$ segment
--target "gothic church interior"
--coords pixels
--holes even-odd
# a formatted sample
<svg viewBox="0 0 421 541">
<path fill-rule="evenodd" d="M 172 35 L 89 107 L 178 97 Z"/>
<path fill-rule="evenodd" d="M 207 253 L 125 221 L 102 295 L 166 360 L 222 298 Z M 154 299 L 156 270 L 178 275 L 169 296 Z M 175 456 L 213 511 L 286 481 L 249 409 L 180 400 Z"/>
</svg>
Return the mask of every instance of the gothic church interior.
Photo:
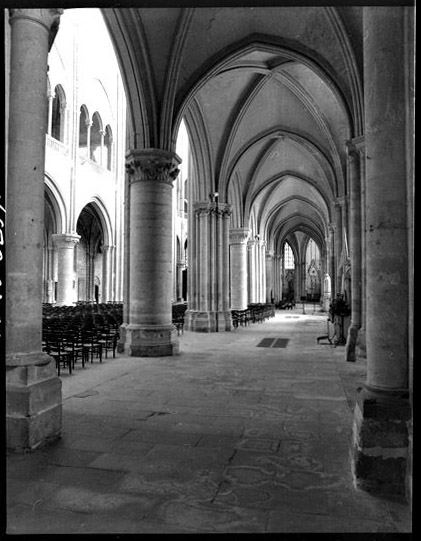
<svg viewBox="0 0 421 541">
<path fill-rule="evenodd" d="M 344 332 L 344 363 L 364 359 L 367 375 L 355 408 L 353 467 L 360 485 L 411 493 L 412 446 L 414 141 L 414 8 L 411 4 L 398 6 L 237 7 L 101 8 L 101 13 L 110 42 L 109 69 L 83 62 L 83 44 L 73 38 L 71 49 L 60 49 L 60 39 L 84 22 L 62 9 L 11 9 L 5 11 L 6 91 L 6 240 L 6 334 L 7 446 L 20 453 L 59 439 L 62 428 L 61 386 L 55 363 L 42 347 L 43 305 L 68 306 L 91 304 L 122 304 L 117 352 L 132 357 L 177 356 L 181 346 L 171 315 L 174 304 L 185 304 L 185 330 L 196 333 L 232 333 L 233 313 L 257 304 L 277 306 L 287 301 L 316 303 L 326 314 L 333 299 L 344 298 L 350 312 Z M 92 55 L 100 44 L 91 39 Z"/>
</svg>

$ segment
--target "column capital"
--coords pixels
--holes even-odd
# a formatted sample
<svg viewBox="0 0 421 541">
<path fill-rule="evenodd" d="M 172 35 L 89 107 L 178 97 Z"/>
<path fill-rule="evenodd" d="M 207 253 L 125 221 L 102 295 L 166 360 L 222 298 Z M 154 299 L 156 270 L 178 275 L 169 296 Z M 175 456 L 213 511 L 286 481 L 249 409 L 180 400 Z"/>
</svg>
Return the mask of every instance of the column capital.
<svg viewBox="0 0 421 541">
<path fill-rule="evenodd" d="M 193 204 L 194 212 L 197 216 L 210 215 L 217 215 L 221 216 L 225 218 L 229 218 L 232 213 L 232 206 L 226 203 L 206 202 L 197 202 Z"/>
<path fill-rule="evenodd" d="M 72 233 L 68 234 L 53 234 L 52 237 L 55 245 L 60 248 L 74 248 L 74 247 L 79 241 L 81 237 L 77 234 Z"/>
<path fill-rule="evenodd" d="M 11 23 L 20 18 L 25 18 L 42 24 L 49 32 L 53 25 L 58 25 L 60 18 L 64 11 L 63 9 L 55 8 L 50 9 L 44 8 L 39 9 L 27 8 L 9 8 L 10 21 Z"/>
<path fill-rule="evenodd" d="M 342 196 L 338 196 L 336 201 L 335 204 L 336 205 L 340 206 L 342 208 L 347 204 L 349 200 L 349 196 L 348 195 L 344 195 Z"/>
<path fill-rule="evenodd" d="M 9 13 L 10 17 L 9 21 L 12 25 L 16 20 L 25 19 L 38 23 L 46 29 L 49 35 L 48 46 L 48 51 L 50 51 L 58 30 L 60 22 L 60 16 L 63 14 L 64 10 L 60 8 L 53 8 L 49 9 L 45 8 L 38 9 L 26 8 L 10 8 Z"/>
<path fill-rule="evenodd" d="M 268 259 L 272 259 L 274 258 L 275 254 L 274 250 L 266 250 L 266 258 Z"/>
<path fill-rule="evenodd" d="M 130 183 L 150 181 L 162 182 L 171 186 L 179 173 L 178 167 L 182 161 L 174 152 L 157 149 L 132 149 L 127 152 L 126 157 L 126 170 L 130 177 Z"/>
<path fill-rule="evenodd" d="M 348 155 L 352 155 L 353 154 L 358 156 L 361 157 L 365 155 L 365 136 L 358 136 L 346 142 L 346 148 Z"/>
<path fill-rule="evenodd" d="M 229 240 L 231 245 L 236 244 L 246 244 L 250 234 L 251 230 L 247 228 L 233 228 L 235 229 L 230 229 L 229 234 Z"/>
</svg>

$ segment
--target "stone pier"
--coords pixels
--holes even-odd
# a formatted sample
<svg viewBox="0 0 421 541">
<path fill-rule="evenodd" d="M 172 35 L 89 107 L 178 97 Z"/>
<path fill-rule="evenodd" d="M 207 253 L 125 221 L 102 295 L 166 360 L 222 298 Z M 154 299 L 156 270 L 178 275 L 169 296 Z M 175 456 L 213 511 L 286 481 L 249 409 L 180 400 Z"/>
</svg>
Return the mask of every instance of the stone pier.
<svg viewBox="0 0 421 541">
<path fill-rule="evenodd" d="M 60 437 L 62 425 L 62 406 L 61 381 L 58 377 L 54 361 L 42 349 L 42 294 L 45 140 L 48 119 L 47 78 L 47 59 L 52 33 L 57 28 L 62 10 L 52 9 L 11 9 L 10 13 L 11 35 L 10 106 L 9 134 L 7 184 L 6 241 L 6 420 L 6 440 L 8 448 L 20 452 L 30 450 Z"/>
</svg>

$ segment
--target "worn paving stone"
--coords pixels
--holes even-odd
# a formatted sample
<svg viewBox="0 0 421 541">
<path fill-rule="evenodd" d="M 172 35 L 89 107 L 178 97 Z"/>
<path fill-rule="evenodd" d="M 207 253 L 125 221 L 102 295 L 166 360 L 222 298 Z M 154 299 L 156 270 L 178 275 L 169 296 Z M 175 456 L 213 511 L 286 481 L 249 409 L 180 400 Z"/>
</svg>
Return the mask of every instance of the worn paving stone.
<svg viewBox="0 0 421 541">
<path fill-rule="evenodd" d="M 396 532 L 395 526 L 391 523 L 380 523 L 368 520 L 347 521 L 340 517 L 325 515 L 286 512 L 288 510 L 276 511 L 269 511 L 269 517 L 267 525 L 266 532 L 287 533 L 337 533 L 341 534 L 352 533 L 385 533 Z"/>
<path fill-rule="evenodd" d="M 49 509 L 24 505 L 19 504 L 8 509 L 7 514 L 7 524 L 6 533 L 10 535 L 57 534 L 64 532 L 68 534 L 79 534 L 84 532 L 91 515 L 84 513 L 79 513 L 66 510 L 55 509 L 53 512 Z"/>
<path fill-rule="evenodd" d="M 169 431 L 149 430 L 149 425 L 145 425 L 145 427 L 141 429 L 131 431 L 127 433 L 117 441 L 115 445 L 117 448 L 120 444 L 125 447 L 129 443 L 133 441 L 137 441 L 149 444 L 160 444 L 179 445 L 183 446 L 185 445 L 196 446 L 203 437 L 201 433 L 187 433 L 174 431 Z"/>
<path fill-rule="evenodd" d="M 215 349 L 215 337 L 186 332 L 180 339 L 182 352 L 178 356 L 152 359 L 120 357 L 75 373 L 75 378 L 63 378 L 63 438 L 56 444 L 23 456 L 7 456 L 9 529 L 15 533 L 183 533 L 303 533 L 409 531 L 411 517 L 407 508 L 357 491 L 353 485 L 349 457 L 355 390 L 365 370 L 343 360 L 343 349 L 316 347 L 315 336 L 319 331 L 316 325 L 300 327 L 307 317 L 297 313 L 298 319 L 292 324 L 278 317 L 272 322 L 220 335 Z M 272 334 L 276 337 L 287 335 L 290 340 L 287 349 L 265 352 L 255 347 L 261 338 Z"/>
<path fill-rule="evenodd" d="M 101 453 L 100 451 L 84 451 L 86 450 L 67 448 L 65 453 L 61 447 L 57 448 L 52 446 L 48 450 L 44 450 L 39 454 L 44 457 L 47 464 L 52 465 L 83 467 L 87 466 L 93 462 Z"/>
<path fill-rule="evenodd" d="M 212 464 L 226 464 L 234 453 L 234 449 L 228 448 L 229 449 L 221 448 L 214 449 L 203 447 L 198 447 L 194 448 L 186 445 L 182 447 L 178 446 L 157 444 L 147 454 L 145 458 L 146 461 L 172 461 L 180 463 L 199 464 L 205 466 Z"/>
<path fill-rule="evenodd" d="M 99 452 L 99 453 L 108 451 L 111 447 L 115 438 L 111 435 L 109 438 L 96 436 L 81 435 L 80 437 L 72 439 L 66 443 L 66 447 L 72 449 L 84 450 L 88 451 Z"/>
<path fill-rule="evenodd" d="M 178 527 L 188 524 L 198 532 L 219 533 L 223 532 L 230 533 L 234 532 L 261 533 L 265 532 L 266 512 L 258 509 L 253 510 L 234 507 L 221 506 L 214 504 L 192 504 L 180 501 L 166 503 L 159 509 L 157 517 L 167 524 L 171 524 Z"/>
<path fill-rule="evenodd" d="M 114 492 L 105 492 L 93 490 L 88 488 L 72 487 L 61 487 L 60 490 L 45 501 L 45 506 L 54 509 L 68 509 L 76 512 L 109 516 L 125 517 L 136 519 L 144 518 L 151 507 L 158 502 L 158 498 L 151 494 L 137 494 L 133 495 Z"/>
</svg>

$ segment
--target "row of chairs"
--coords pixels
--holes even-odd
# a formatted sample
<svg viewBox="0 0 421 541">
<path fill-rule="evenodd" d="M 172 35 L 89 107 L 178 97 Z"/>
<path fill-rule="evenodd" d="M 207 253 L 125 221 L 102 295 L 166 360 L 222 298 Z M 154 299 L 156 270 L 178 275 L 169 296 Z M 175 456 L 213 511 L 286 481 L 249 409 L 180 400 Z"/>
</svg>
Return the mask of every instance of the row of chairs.
<svg viewBox="0 0 421 541">
<path fill-rule="evenodd" d="M 234 329 L 238 328 L 240 326 L 244 327 L 256 322 L 260 323 L 270 318 L 275 316 L 275 308 L 273 304 L 267 303 L 255 303 L 248 305 L 247 309 L 241 310 L 231 310 L 232 321 Z"/>
<path fill-rule="evenodd" d="M 75 367 L 76 363 L 81 362 L 82 368 L 84 368 L 86 363 L 93 363 L 94 359 L 98 359 L 102 363 L 103 357 L 108 358 L 108 352 L 112 352 L 114 359 L 116 351 L 118 338 L 118 332 L 108 328 L 95 329 L 47 328 L 43 333 L 43 349 L 55 360 L 58 373 L 59 376 L 62 368 L 67 368 L 70 374 Z"/>
<path fill-rule="evenodd" d="M 95 358 L 101 362 L 108 357 L 108 352 L 112 352 L 114 359 L 116 353 L 119 330 L 122 319 L 122 311 L 118 307 L 106 305 L 85 305 L 55 307 L 43 306 L 43 349 L 55 359 L 58 375 L 64 367 L 71 374 L 79 362 L 83 369 L 88 362 L 93 363 Z"/>
<path fill-rule="evenodd" d="M 123 319 L 123 307 L 121 303 L 105 304 L 79 303 L 74 306 L 62 306 L 58 307 L 46 304 L 43 307 L 43 348 L 55 361 L 59 376 L 64 368 L 71 374 L 79 362 L 84 369 L 86 362 L 93 363 L 94 359 L 98 359 L 101 363 L 104 355 L 106 359 L 110 351 L 115 359 L 119 333 L 119 329 Z M 172 306 L 172 321 L 180 335 L 184 331 L 184 320 L 187 303 L 177 303 Z"/>
<path fill-rule="evenodd" d="M 182 334 L 184 331 L 184 326 L 185 314 L 187 307 L 187 303 L 178 303 L 172 305 L 172 324 L 176 327 L 178 335 Z"/>
</svg>

